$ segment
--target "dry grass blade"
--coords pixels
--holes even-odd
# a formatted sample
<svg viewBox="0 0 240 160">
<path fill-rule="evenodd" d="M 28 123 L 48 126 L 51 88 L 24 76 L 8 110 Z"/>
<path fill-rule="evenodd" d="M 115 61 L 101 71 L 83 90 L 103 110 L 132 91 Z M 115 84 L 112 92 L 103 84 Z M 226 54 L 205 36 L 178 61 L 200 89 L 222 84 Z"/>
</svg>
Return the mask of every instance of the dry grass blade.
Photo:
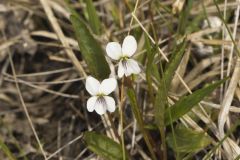
<svg viewBox="0 0 240 160">
<path fill-rule="evenodd" d="M 64 34 L 61 29 L 58 23 L 56 18 L 53 13 L 49 3 L 50 2 L 46 0 L 42 0 L 40 1 L 48 17 L 51 24 L 63 46 L 67 48 L 65 50 L 68 56 L 78 71 L 80 75 L 81 76 L 86 77 L 86 75 L 85 71 L 82 66 L 79 62 L 78 60 L 71 49 L 68 48 L 70 48 L 69 44 L 66 40 Z"/>
<path fill-rule="evenodd" d="M 54 33 L 49 32 L 45 31 L 35 31 L 31 33 L 31 35 L 36 36 L 44 37 L 56 40 L 58 40 L 58 36 Z M 65 41 L 66 41 L 71 45 L 75 47 L 79 46 L 78 45 L 78 42 L 75 40 L 71 38 L 67 37 L 65 37 Z"/>
<path fill-rule="evenodd" d="M 20 100 L 22 105 L 27 118 L 32 130 L 37 141 L 41 151 L 43 155 L 45 160 L 47 159 L 46 154 L 41 143 L 39 138 L 35 129 L 32 121 L 29 114 L 23 98 L 20 90 L 18 82 L 16 77 L 16 73 L 13 61 L 12 62 L 12 57 L 10 51 L 8 51 L 9 53 L 9 59 L 11 67 L 13 74 L 13 75 L 15 82 L 16 87 L 19 95 Z"/>
<path fill-rule="evenodd" d="M 220 136 L 222 139 L 225 135 L 224 128 L 224 126 L 227 120 L 230 108 L 233 98 L 237 85 L 240 79 L 239 74 L 240 76 L 240 60 L 238 57 L 236 64 L 233 74 L 231 78 L 230 83 L 227 90 L 225 94 L 225 96 L 221 105 L 221 109 L 218 120 L 218 124 Z M 233 156 L 231 157 L 235 158 L 240 154 L 240 150 L 239 146 L 235 145 L 235 149 L 234 151 L 229 150 L 229 146 L 228 142 L 223 142 L 223 145 L 226 150 L 227 150 L 228 154 L 228 156 Z M 231 142 L 233 143 L 235 144 L 235 142 Z"/>
<path fill-rule="evenodd" d="M 48 160 L 54 157 L 55 156 L 64 149 L 68 147 L 70 145 L 77 141 L 83 137 L 83 134 L 80 135 L 72 140 L 70 141 L 66 144 L 57 150 L 46 158 L 46 160 Z"/>
<path fill-rule="evenodd" d="M 0 37 L 0 135 L 1 143 L 5 150 L 1 152 L 0 146 L 0 159 L 14 159 L 29 160 L 38 159 L 53 160 L 57 159 L 61 160 L 100 159 L 104 157 L 112 160 L 121 159 L 130 160 L 145 159 L 181 160 L 192 159 L 239 159 L 240 155 L 239 135 L 240 91 L 240 51 L 239 47 L 240 25 L 240 0 L 166 0 L 162 1 L 152 0 L 126 0 L 122 1 L 100 0 L 0 0 Z M 117 86 L 115 90 L 106 96 L 112 97 L 115 102 L 114 113 L 108 106 L 110 102 L 106 102 L 106 114 L 98 115 L 96 102 L 93 111 L 89 105 L 91 97 L 102 96 L 102 90 L 98 89 L 99 94 L 91 96 L 86 89 L 86 76 L 91 76 L 101 81 L 109 77 L 117 79 Z M 138 44 L 129 41 L 128 47 L 137 51 L 132 55 L 125 56 L 123 45 L 124 37 L 132 35 Z M 118 74 L 121 63 L 126 73 L 141 69 L 140 74 L 133 74 L 124 78 L 124 84 Z M 109 42 L 119 42 L 117 49 L 113 47 L 107 52 Z M 130 59 L 136 62 L 139 66 L 128 64 L 124 66 Z M 114 56 L 115 49 L 121 52 L 121 56 Z M 104 88 L 110 89 L 112 84 L 108 83 Z M 216 81 L 225 84 L 215 86 Z"/>
</svg>

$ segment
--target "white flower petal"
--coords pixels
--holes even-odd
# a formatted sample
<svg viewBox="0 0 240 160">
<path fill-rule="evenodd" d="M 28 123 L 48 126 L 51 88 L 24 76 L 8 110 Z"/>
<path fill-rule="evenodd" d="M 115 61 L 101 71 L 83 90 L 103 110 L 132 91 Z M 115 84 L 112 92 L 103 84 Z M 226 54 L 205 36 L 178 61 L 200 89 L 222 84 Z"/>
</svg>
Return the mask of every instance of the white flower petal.
<svg viewBox="0 0 240 160">
<path fill-rule="evenodd" d="M 124 69 L 122 63 L 122 61 L 119 62 L 118 71 L 118 77 L 121 78 L 123 77 L 124 73 Z"/>
<path fill-rule="evenodd" d="M 130 35 L 126 37 L 125 38 L 122 45 L 122 52 L 123 56 L 127 56 L 130 57 L 136 52 L 137 48 L 137 44 L 136 39 L 132 36 Z"/>
<path fill-rule="evenodd" d="M 124 69 L 124 73 L 126 77 L 130 76 L 132 74 L 132 70 L 129 66 L 128 68 L 128 64 L 126 62 Z"/>
<path fill-rule="evenodd" d="M 109 42 L 106 47 L 106 52 L 109 57 L 115 60 L 119 60 L 122 55 L 122 51 L 121 46 L 119 43 L 115 42 Z"/>
<path fill-rule="evenodd" d="M 115 78 L 111 78 L 103 80 L 101 84 L 100 85 L 99 89 L 99 93 L 104 93 L 102 94 L 107 95 L 109 94 L 113 91 L 114 91 L 117 85 L 117 82 Z"/>
<path fill-rule="evenodd" d="M 107 110 L 110 112 L 114 112 L 116 108 L 115 100 L 111 97 L 109 96 L 104 96 L 105 100 L 107 104 Z"/>
<path fill-rule="evenodd" d="M 98 98 L 95 105 L 95 111 L 100 115 L 104 115 L 102 114 L 106 113 L 106 106 L 107 106 L 105 98 L 102 97 L 101 99 Z"/>
<path fill-rule="evenodd" d="M 124 60 L 120 63 L 122 63 L 123 73 L 124 71 L 125 76 L 128 76 L 132 74 L 131 70 L 132 72 L 131 68 L 128 68 L 127 60 Z"/>
<path fill-rule="evenodd" d="M 94 97 L 89 98 L 87 102 L 87 109 L 89 112 L 93 112 L 95 108 L 95 105 L 97 100 L 97 96 L 92 96 Z"/>
<path fill-rule="evenodd" d="M 142 71 L 141 70 L 138 64 L 135 60 L 131 59 L 128 59 L 127 62 L 127 69 L 130 74 L 138 74 Z"/>
<path fill-rule="evenodd" d="M 100 82 L 96 79 L 90 76 L 88 78 L 87 76 L 86 83 L 86 90 L 92 95 L 97 95 L 99 90 L 100 84 Z"/>
</svg>

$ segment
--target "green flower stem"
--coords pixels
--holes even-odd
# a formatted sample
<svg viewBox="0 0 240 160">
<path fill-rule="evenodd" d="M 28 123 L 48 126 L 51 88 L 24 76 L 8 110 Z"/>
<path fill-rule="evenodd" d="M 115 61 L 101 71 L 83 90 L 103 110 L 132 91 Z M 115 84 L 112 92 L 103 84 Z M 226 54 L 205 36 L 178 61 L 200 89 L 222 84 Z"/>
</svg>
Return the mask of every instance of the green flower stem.
<svg viewBox="0 0 240 160">
<path fill-rule="evenodd" d="M 142 134 L 146 144 L 150 152 L 151 156 L 153 160 L 157 160 L 156 156 L 154 152 L 153 145 L 153 141 L 149 133 L 145 130 L 144 126 L 144 122 L 142 116 L 142 115 L 139 109 L 139 105 L 138 105 L 136 96 L 135 91 L 132 84 L 132 81 L 129 77 L 127 80 L 127 83 L 125 83 L 128 88 L 127 89 L 127 93 L 130 100 L 132 111 Z"/>
<path fill-rule="evenodd" d="M 120 113 L 120 117 L 121 133 L 121 140 L 122 150 L 123 156 L 123 160 L 126 160 L 125 151 L 124 135 L 124 125 L 123 120 L 124 104 L 124 78 L 122 78 L 120 93 L 120 107 L 119 105 Z"/>
<path fill-rule="evenodd" d="M 115 137 L 119 140 L 117 141 L 121 142 L 121 139 L 114 124 L 113 119 L 110 113 L 107 112 L 107 116 L 110 122 L 110 125 L 112 126 L 110 126 L 113 130 Z"/>
</svg>

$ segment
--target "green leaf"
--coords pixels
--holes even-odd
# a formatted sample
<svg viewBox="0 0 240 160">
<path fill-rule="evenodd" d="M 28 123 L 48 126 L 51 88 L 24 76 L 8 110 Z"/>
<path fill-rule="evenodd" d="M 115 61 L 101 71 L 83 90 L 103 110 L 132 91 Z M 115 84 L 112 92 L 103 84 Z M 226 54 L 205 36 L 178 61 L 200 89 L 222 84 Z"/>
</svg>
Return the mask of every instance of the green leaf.
<svg viewBox="0 0 240 160">
<path fill-rule="evenodd" d="M 154 112 L 155 122 L 160 132 L 162 142 L 163 150 L 165 150 L 164 154 L 166 157 L 166 150 L 165 129 L 166 125 L 164 119 L 165 121 L 165 111 L 168 106 L 168 102 L 167 98 L 170 85 L 176 70 L 179 65 L 184 54 L 184 53 L 186 46 L 186 41 L 184 40 L 178 45 L 176 45 L 171 57 L 171 58 L 167 66 L 165 71 L 163 73 L 162 64 L 160 66 L 161 71 L 163 74 L 162 78 L 160 81 L 158 88 L 157 94 L 155 98 L 154 105 Z M 177 159 L 178 157 L 178 152 L 177 154 Z"/>
<path fill-rule="evenodd" d="M 188 0 L 186 3 L 186 5 L 182 11 L 180 15 L 180 18 L 177 31 L 178 35 L 184 35 L 186 32 L 186 26 L 188 26 L 190 13 L 192 7 L 193 1 L 194 0 Z"/>
<path fill-rule="evenodd" d="M 74 29 L 76 37 L 78 41 L 79 47 L 84 59 L 85 60 L 92 75 L 99 79 L 103 79 L 108 78 L 108 77 L 110 73 L 110 69 L 106 60 L 104 56 L 104 54 L 103 50 L 100 45 L 98 41 L 96 41 L 85 24 L 82 19 L 78 18 L 75 14 L 71 15 L 70 19 Z"/>
<path fill-rule="evenodd" d="M 167 109 L 165 113 L 165 124 L 168 125 L 182 117 L 183 115 L 187 113 L 205 97 L 209 95 L 212 92 L 219 86 L 226 81 L 226 79 L 222 79 L 224 80 L 221 80 L 196 91 L 190 95 L 182 97 L 172 106 Z"/>
<path fill-rule="evenodd" d="M 186 41 L 183 41 L 183 42 L 176 46 L 175 49 L 167 66 L 166 69 L 163 74 L 163 78 L 160 81 L 157 94 L 155 100 L 154 107 L 155 119 L 156 123 L 159 128 L 164 126 L 164 117 L 165 109 L 168 104 L 167 100 L 168 90 L 169 90 L 173 75 L 174 75 L 180 62 L 181 62 L 182 57 L 183 57 L 186 46 Z"/>
<path fill-rule="evenodd" d="M 167 90 L 168 91 L 170 87 L 171 82 L 176 70 L 177 70 L 178 67 L 185 52 L 184 52 L 186 47 L 187 41 L 186 43 L 185 39 L 178 45 L 176 45 L 173 52 L 170 60 L 167 66 L 166 67 L 166 71 L 165 69 L 162 81 L 163 84 L 161 85 L 165 84 L 165 86 Z"/>
<path fill-rule="evenodd" d="M 148 148 L 151 154 L 153 160 L 156 160 L 156 157 L 154 153 L 150 138 L 151 138 L 148 132 L 145 130 L 144 123 L 142 116 L 140 112 L 140 109 L 138 105 L 134 89 L 131 87 L 130 86 L 127 90 L 127 92 L 130 102 L 132 111 L 134 115 L 134 116 L 136 119 L 138 126 L 139 127 Z"/>
<path fill-rule="evenodd" d="M 177 126 L 176 130 L 175 128 L 174 138 L 172 133 L 168 134 L 166 139 L 168 144 L 174 151 L 181 152 L 189 153 L 192 152 L 197 152 L 204 148 L 208 145 L 210 144 L 211 140 L 209 136 L 207 136 L 207 134 L 203 132 L 197 131 L 192 130 L 181 125 L 182 126 Z M 175 137 L 175 142 L 174 140 Z"/>
<path fill-rule="evenodd" d="M 153 98 L 153 90 L 152 83 L 153 67 L 157 65 L 154 62 L 154 58 L 156 50 L 153 49 L 151 45 L 150 41 L 146 34 L 145 35 L 145 44 L 147 52 L 146 51 L 147 55 L 147 59 L 146 72 L 146 78 L 148 86 L 148 92 L 150 96 L 151 101 Z"/>
<path fill-rule="evenodd" d="M 7 145 L 0 139 L 0 150 L 2 150 L 9 159 L 10 160 L 16 160 L 16 159 L 12 153 L 9 149 Z"/>
<path fill-rule="evenodd" d="M 111 139 L 104 135 L 99 134 L 95 132 L 85 132 L 83 138 L 86 143 L 88 148 L 93 152 L 106 159 L 111 160 L 122 160 L 123 158 L 122 149 L 120 145 Z M 129 159 L 128 155 L 126 155 L 126 159 Z"/>
<path fill-rule="evenodd" d="M 92 0 L 84 0 L 86 1 L 86 5 L 88 16 L 88 20 L 90 24 L 91 28 L 95 34 L 99 35 L 101 32 L 101 26 L 100 21 L 98 16 L 94 5 L 93 4 Z"/>
<path fill-rule="evenodd" d="M 71 3 L 71 0 L 64 0 L 65 4 L 66 5 L 68 10 L 71 14 L 72 15 L 76 16 L 76 17 L 80 18 L 79 14 L 78 13 L 74 8 Z"/>
</svg>

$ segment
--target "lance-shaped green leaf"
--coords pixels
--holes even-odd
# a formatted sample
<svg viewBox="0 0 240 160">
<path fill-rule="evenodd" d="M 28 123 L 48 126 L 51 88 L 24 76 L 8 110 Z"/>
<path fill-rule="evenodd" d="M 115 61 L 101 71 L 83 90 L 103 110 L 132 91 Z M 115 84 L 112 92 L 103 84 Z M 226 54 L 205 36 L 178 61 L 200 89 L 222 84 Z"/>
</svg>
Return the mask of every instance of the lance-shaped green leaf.
<svg viewBox="0 0 240 160">
<path fill-rule="evenodd" d="M 179 35 L 184 35 L 186 32 L 186 26 L 188 26 L 189 22 L 189 18 L 191 9 L 193 5 L 192 5 L 194 0 L 188 0 L 186 3 L 186 5 L 182 11 L 181 10 L 180 18 L 178 26 L 177 33 Z"/>
<path fill-rule="evenodd" d="M 148 132 L 144 127 L 144 122 L 142 116 L 140 112 L 140 109 L 138 105 L 134 89 L 131 87 L 130 86 L 127 90 L 127 93 L 131 104 L 131 108 L 135 118 L 136 118 L 137 123 L 140 130 L 143 135 L 143 137 L 150 152 L 152 157 L 152 159 L 156 160 L 156 157 L 154 153 L 152 143 L 151 145 L 151 141 L 150 137 L 151 138 Z"/>
<path fill-rule="evenodd" d="M 176 45 L 171 57 L 171 58 L 167 66 L 166 67 L 166 71 L 165 69 L 163 77 L 162 79 L 162 83 L 164 83 L 159 85 L 165 85 L 167 91 L 169 90 L 171 82 L 176 70 L 177 70 L 178 67 L 185 52 L 184 52 L 186 47 L 187 41 L 186 43 L 185 39 L 178 45 Z"/>
<path fill-rule="evenodd" d="M 167 101 L 168 90 L 169 90 L 172 78 L 176 71 L 178 66 L 181 61 L 182 57 L 183 57 L 186 46 L 186 41 L 183 41 L 183 42 L 176 46 L 174 50 L 170 60 L 164 72 L 161 81 L 160 79 L 160 84 L 158 90 L 155 100 L 154 107 L 155 120 L 157 125 L 159 128 L 164 126 L 164 119 L 165 107 L 166 107 L 168 102 Z"/>
<path fill-rule="evenodd" d="M 153 83 L 148 81 L 151 79 L 151 76 L 155 76 L 153 77 L 156 78 L 157 81 L 160 81 L 160 77 L 158 69 L 158 65 L 156 63 L 154 58 L 157 53 L 157 47 L 159 46 L 155 45 L 152 45 L 150 40 L 146 34 L 145 35 L 145 44 L 147 57 L 146 72 L 146 77 L 148 84 L 149 84 Z"/>
<path fill-rule="evenodd" d="M 99 134 L 95 132 L 85 132 L 83 137 L 85 142 L 86 142 L 87 146 L 91 151 L 104 158 L 110 160 L 122 160 L 123 158 L 122 150 L 121 145 L 117 143 L 111 139 L 104 135 Z M 129 159 L 128 156 L 129 155 L 126 155 L 126 159 Z"/>
<path fill-rule="evenodd" d="M 98 16 L 94 5 L 93 4 L 92 0 L 84 0 L 86 1 L 86 5 L 88 16 L 88 20 L 90 24 L 91 28 L 92 29 L 94 33 L 99 35 L 101 32 L 101 24 Z"/>
<path fill-rule="evenodd" d="M 148 92 L 150 96 L 151 101 L 153 98 L 153 92 L 152 81 L 153 67 L 157 65 L 154 63 L 154 59 L 155 53 L 156 51 L 152 49 L 150 41 L 148 37 L 147 36 L 146 34 L 145 36 L 145 44 L 147 52 L 146 51 L 147 55 L 147 59 L 146 74 L 146 78 L 148 86 Z"/>
<path fill-rule="evenodd" d="M 110 73 L 110 69 L 104 55 L 104 52 L 100 45 L 93 36 L 85 24 L 82 19 L 79 18 L 75 15 L 71 15 L 70 19 L 74 29 L 75 33 L 79 46 L 81 52 L 85 61 L 87 64 L 90 71 L 92 75 L 99 79 L 103 79 L 108 78 L 108 77 Z"/>
<path fill-rule="evenodd" d="M 226 81 L 226 79 L 222 79 L 224 80 L 221 80 L 196 91 L 190 95 L 182 97 L 172 106 L 167 109 L 165 113 L 165 124 L 168 125 L 182 117 L 183 115 L 187 113 L 205 97 L 209 95 L 211 93 L 219 86 Z"/>
<path fill-rule="evenodd" d="M 72 15 L 77 16 L 75 17 L 81 18 L 81 17 L 78 12 L 76 9 L 75 11 L 74 4 L 71 3 L 71 0 L 64 0 L 65 4 L 63 5 L 66 5 L 67 9 L 71 14 Z M 82 2 L 81 1 L 82 0 L 80 0 L 80 3 L 84 3 Z"/>
<path fill-rule="evenodd" d="M 175 128 L 174 138 L 172 133 L 170 133 L 167 137 L 167 142 L 170 147 L 175 151 L 180 152 L 190 153 L 191 152 L 197 152 L 209 145 L 211 141 L 210 137 L 205 133 L 204 132 L 196 131 L 192 130 L 181 125 L 182 126 L 177 126 L 176 130 Z"/>
</svg>

